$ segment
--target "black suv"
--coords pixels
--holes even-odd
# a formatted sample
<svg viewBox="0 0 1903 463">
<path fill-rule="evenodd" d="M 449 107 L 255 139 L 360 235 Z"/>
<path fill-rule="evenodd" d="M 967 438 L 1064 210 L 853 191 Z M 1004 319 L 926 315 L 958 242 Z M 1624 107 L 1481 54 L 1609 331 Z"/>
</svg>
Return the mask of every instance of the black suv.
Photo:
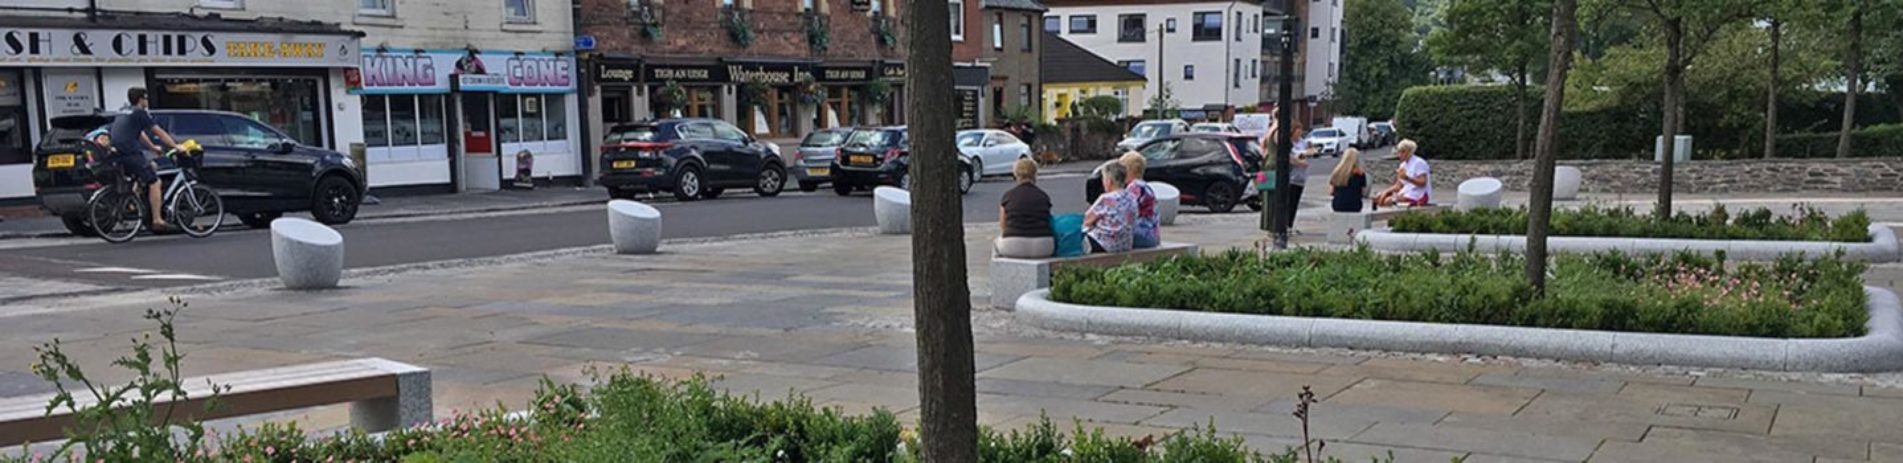
<svg viewBox="0 0 1903 463">
<path fill-rule="evenodd" d="M 908 174 L 910 158 L 908 129 L 901 127 L 885 127 L 881 128 L 866 128 L 855 130 L 838 150 L 832 161 L 833 187 L 836 194 L 843 196 L 849 195 L 854 191 L 885 185 L 909 189 L 910 179 Z M 950 152 L 959 153 L 959 170 L 964 173 L 959 184 L 959 192 L 968 193 L 977 179 L 977 174 L 968 158 L 953 147 Z"/>
<path fill-rule="evenodd" d="M 1216 213 L 1230 212 L 1237 204 L 1246 204 L 1252 209 L 1260 210 L 1260 203 L 1249 198 L 1254 192 L 1247 191 L 1252 173 L 1260 170 L 1264 157 L 1263 149 L 1255 138 L 1247 135 L 1204 133 L 1193 133 L 1168 136 L 1149 141 L 1136 150 L 1146 158 L 1145 181 L 1167 183 L 1180 189 L 1182 204 L 1199 204 Z M 1085 198 L 1092 203 L 1102 194 L 1101 166 L 1089 176 L 1085 183 Z"/>
<path fill-rule="evenodd" d="M 237 113 L 196 110 L 151 110 L 154 121 L 181 142 L 193 138 L 206 148 L 199 180 L 220 193 L 226 211 L 239 217 L 247 226 L 263 227 L 286 212 L 310 211 L 316 221 L 328 224 L 344 224 L 355 218 L 365 189 L 363 177 L 351 159 L 336 152 L 300 144 L 277 129 Z M 106 161 L 105 154 L 86 149 L 82 140 L 87 133 L 110 124 L 121 112 L 55 117 L 51 129 L 36 149 L 32 176 L 38 200 L 45 209 L 61 217 L 69 231 L 81 235 L 93 234 L 84 216 L 88 198 L 111 179 L 94 178 L 88 166 Z M 162 169 L 169 161 L 160 160 Z"/>
<path fill-rule="evenodd" d="M 784 163 L 772 149 L 725 121 L 705 118 L 675 118 L 642 123 L 616 125 L 608 131 L 600 156 L 601 174 L 598 182 L 608 189 L 612 198 L 626 199 L 642 191 L 670 191 L 680 201 L 719 197 L 726 188 L 750 187 L 762 197 L 777 196 L 785 186 L 787 175 Z"/>
</svg>

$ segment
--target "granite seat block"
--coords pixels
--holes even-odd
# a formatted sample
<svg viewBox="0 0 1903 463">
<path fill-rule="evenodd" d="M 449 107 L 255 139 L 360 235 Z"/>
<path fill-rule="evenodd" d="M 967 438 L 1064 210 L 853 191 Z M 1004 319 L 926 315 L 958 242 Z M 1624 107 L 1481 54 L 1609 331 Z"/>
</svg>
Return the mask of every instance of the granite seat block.
<svg viewBox="0 0 1903 463">
<path fill-rule="evenodd" d="M 1500 206 L 1504 190 L 1504 184 L 1498 179 L 1490 177 L 1482 177 L 1466 180 L 1457 187 L 1457 197 L 1456 210 L 1468 210 L 1484 208 L 1495 208 Z"/>
<path fill-rule="evenodd" d="M 298 218 L 280 218 L 271 223 L 273 259 L 280 279 L 287 289 L 301 290 L 334 288 L 338 285 L 342 274 L 345 250 L 343 237 L 332 228 L 310 220 Z"/>
<path fill-rule="evenodd" d="M 651 254 L 656 252 L 660 243 L 662 234 L 662 216 L 659 210 L 643 203 L 627 200 L 614 200 L 609 202 L 607 210 L 609 230 L 616 254 Z"/>
<path fill-rule="evenodd" d="M 1166 183 L 1158 182 L 1151 182 L 1150 184 L 1156 196 L 1156 207 L 1158 214 L 1158 220 L 1161 225 L 1173 225 L 1180 207 L 1181 193 L 1177 187 Z"/>
<path fill-rule="evenodd" d="M 1583 175 L 1579 168 L 1572 166 L 1556 166 L 1554 173 L 1554 182 L 1553 199 L 1558 200 L 1576 200 L 1581 187 Z"/>
<path fill-rule="evenodd" d="M 991 260 L 989 273 L 992 307 L 1006 309 L 1013 307 L 1020 296 L 1031 291 L 1049 287 L 1051 275 L 1055 269 L 1067 266 L 1083 266 L 1106 267 L 1142 262 L 1181 255 L 1195 255 L 1198 251 L 1197 245 L 1184 243 L 1164 242 L 1157 247 L 1121 253 L 1093 254 L 1075 257 L 1031 259 L 995 257 Z"/>
<path fill-rule="evenodd" d="M 874 190 L 874 215 L 880 234 L 897 235 L 911 234 L 910 216 L 911 202 L 909 192 L 898 188 L 881 186 Z"/>
</svg>

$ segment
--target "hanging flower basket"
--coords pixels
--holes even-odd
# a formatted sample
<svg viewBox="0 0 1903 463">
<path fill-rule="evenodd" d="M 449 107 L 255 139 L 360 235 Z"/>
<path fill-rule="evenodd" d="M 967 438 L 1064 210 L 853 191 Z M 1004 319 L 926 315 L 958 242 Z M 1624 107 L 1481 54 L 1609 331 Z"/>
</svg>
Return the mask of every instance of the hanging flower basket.
<svg viewBox="0 0 1903 463">
<path fill-rule="evenodd" d="M 891 90 L 890 84 L 884 81 L 875 80 L 862 85 L 859 90 L 863 95 L 863 100 L 868 104 L 876 106 L 884 104 L 888 100 Z"/>
<path fill-rule="evenodd" d="M 744 48 L 750 47 L 754 40 L 754 34 L 746 10 L 733 8 L 727 10 L 723 21 L 729 36 L 734 42 Z"/>
<path fill-rule="evenodd" d="M 653 96 L 657 107 L 664 115 L 686 107 L 688 97 L 686 89 L 675 81 L 667 81 Z"/>
<path fill-rule="evenodd" d="M 806 17 L 806 34 L 809 44 L 815 53 L 823 53 L 829 48 L 830 40 L 830 28 L 828 18 L 815 14 L 808 14 Z"/>
<path fill-rule="evenodd" d="M 768 87 L 764 84 L 757 82 L 749 82 L 742 84 L 739 88 L 739 99 L 741 104 L 749 108 L 759 108 L 766 105 Z"/>
<path fill-rule="evenodd" d="M 798 101 L 804 105 L 817 105 L 824 101 L 828 95 L 825 86 L 819 84 L 815 79 L 810 76 L 802 76 L 797 82 L 796 90 Z"/>
</svg>

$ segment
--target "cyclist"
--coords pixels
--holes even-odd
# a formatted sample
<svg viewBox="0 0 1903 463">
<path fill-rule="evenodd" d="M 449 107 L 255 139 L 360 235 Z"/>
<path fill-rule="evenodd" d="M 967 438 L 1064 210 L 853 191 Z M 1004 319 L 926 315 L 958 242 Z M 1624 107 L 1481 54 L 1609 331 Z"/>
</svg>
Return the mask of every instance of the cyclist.
<svg viewBox="0 0 1903 463">
<path fill-rule="evenodd" d="M 148 188 L 147 198 L 149 203 L 153 230 L 163 230 L 169 227 L 159 212 L 163 194 L 161 184 L 158 180 L 155 163 L 144 154 L 147 148 L 156 153 L 164 151 L 150 137 L 155 136 L 167 145 L 176 149 L 182 149 L 168 132 L 158 126 L 148 111 L 149 103 L 146 89 L 140 86 L 128 89 L 127 98 L 130 111 L 114 120 L 109 127 L 108 136 L 113 154 L 111 159 L 122 167 L 128 175 L 133 177 Z"/>
</svg>

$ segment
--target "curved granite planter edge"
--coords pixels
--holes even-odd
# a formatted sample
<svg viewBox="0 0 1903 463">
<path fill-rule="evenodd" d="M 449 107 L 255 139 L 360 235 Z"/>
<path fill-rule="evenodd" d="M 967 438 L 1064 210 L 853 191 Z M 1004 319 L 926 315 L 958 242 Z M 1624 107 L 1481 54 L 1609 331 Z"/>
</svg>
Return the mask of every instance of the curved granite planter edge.
<svg viewBox="0 0 1903 463">
<path fill-rule="evenodd" d="M 1465 353 L 1643 365 L 1668 365 L 1790 371 L 1845 372 L 1903 371 L 1903 304 L 1888 290 L 1867 286 L 1869 318 L 1866 335 L 1854 338 L 1786 339 L 1602 331 L 1546 328 L 1279 316 L 1076 305 L 1049 300 L 1049 289 L 1027 293 L 1018 300 L 1015 317 L 1038 328 L 1108 335 L 1144 336 L 1198 341 L 1456 354 Z"/>
<path fill-rule="evenodd" d="M 1670 252 L 1685 250 L 1707 253 L 1723 250 L 1730 260 L 1773 260 L 1784 254 L 1799 252 L 1812 255 L 1830 254 L 1842 249 L 1848 259 L 1870 262 L 1893 262 L 1899 260 L 1898 240 L 1894 231 L 1887 226 L 1872 224 L 1869 228 L 1871 241 L 1866 243 L 1811 241 L 1724 240 L 1558 236 L 1549 237 L 1549 250 L 1563 252 L 1594 252 L 1614 250 L 1643 253 Z M 1457 250 L 1473 245 L 1475 249 L 1488 252 L 1503 250 L 1522 252 L 1525 246 L 1525 237 L 1521 235 L 1433 234 L 1394 232 L 1387 228 L 1364 231 L 1355 235 L 1356 242 L 1366 244 L 1372 249 L 1384 251 Z"/>
</svg>

